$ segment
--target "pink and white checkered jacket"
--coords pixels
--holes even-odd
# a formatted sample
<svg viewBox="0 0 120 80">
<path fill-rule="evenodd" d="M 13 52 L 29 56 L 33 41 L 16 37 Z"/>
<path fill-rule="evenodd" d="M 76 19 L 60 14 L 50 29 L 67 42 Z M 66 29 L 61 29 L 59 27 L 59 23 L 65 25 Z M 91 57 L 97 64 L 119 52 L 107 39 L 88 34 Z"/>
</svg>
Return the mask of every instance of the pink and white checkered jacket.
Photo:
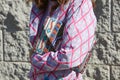
<svg viewBox="0 0 120 80">
<path fill-rule="evenodd" d="M 82 80 L 82 74 L 75 71 L 72 68 L 79 66 L 84 60 L 86 56 L 92 48 L 95 34 L 96 20 L 96 18 L 94 14 L 92 5 L 91 0 L 71 0 L 63 7 L 59 6 L 53 13 L 51 17 L 56 19 L 57 17 L 58 21 L 62 22 L 66 19 L 65 25 L 64 26 L 63 35 L 61 36 L 62 40 L 60 45 L 59 46 L 59 47 L 55 52 L 53 51 L 48 52 L 42 55 L 34 53 L 33 54 L 31 58 L 31 71 L 30 69 L 29 76 L 30 80 Z M 30 41 L 32 45 L 34 44 L 36 37 L 37 33 L 39 33 L 40 34 L 42 30 L 43 24 L 47 16 L 49 16 L 49 9 L 51 6 L 53 2 L 50 0 L 49 1 L 48 11 L 47 9 L 44 13 L 44 11 L 40 10 L 33 4 L 30 17 Z M 56 39 L 57 41 L 57 36 Z"/>
</svg>

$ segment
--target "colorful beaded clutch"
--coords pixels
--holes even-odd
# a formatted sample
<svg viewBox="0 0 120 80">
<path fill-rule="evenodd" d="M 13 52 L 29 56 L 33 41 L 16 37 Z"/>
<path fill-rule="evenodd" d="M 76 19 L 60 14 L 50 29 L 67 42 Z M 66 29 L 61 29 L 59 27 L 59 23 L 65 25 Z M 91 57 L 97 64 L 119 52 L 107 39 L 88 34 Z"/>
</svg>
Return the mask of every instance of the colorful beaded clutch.
<svg viewBox="0 0 120 80">
<path fill-rule="evenodd" d="M 62 25 L 62 22 L 58 21 L 59 20 L 51 17 L 47 17 L 43 26 L 43 29 L 39 37 L 37 37 L 37 40 L 35 44 L 34 45 L 34 52 L 41 54 L 51 51 L 55 51 L 56 45 L 55 47 L 56 43 L 55 44 L 56 41 L 55 40 Z"/>
</svg>

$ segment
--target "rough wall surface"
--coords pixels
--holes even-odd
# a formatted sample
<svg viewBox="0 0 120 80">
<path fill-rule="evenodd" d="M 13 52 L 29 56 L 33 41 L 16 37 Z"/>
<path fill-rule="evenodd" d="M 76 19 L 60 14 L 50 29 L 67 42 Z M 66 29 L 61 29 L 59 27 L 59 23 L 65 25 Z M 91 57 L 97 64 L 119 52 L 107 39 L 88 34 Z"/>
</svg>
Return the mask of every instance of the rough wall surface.
<svg viewBox="0 0 120 80">
<path fill-rule="evenodd" d="M 29 62 L 28 53 L 30 46 L 28 42 L 29 29 L 28 26 L 30 10 L 31 6 L 30 5 L 26 5 L 25 0 L 0 0 L 0 80 L 30 80 L 27 78 L 27 74 L 29 70 L 30 66 Z M 98 42 L 96 46 L 93 51 L 93 55 L 89 63 L 85 72 L 84 73 L 84 80 L 120 80 L 120 0 L 96 0 L 96 7 L 95 12 L 97 19 L 98 23 L 96 32 L 96 36 L 98 40 Z"/>
</svg>

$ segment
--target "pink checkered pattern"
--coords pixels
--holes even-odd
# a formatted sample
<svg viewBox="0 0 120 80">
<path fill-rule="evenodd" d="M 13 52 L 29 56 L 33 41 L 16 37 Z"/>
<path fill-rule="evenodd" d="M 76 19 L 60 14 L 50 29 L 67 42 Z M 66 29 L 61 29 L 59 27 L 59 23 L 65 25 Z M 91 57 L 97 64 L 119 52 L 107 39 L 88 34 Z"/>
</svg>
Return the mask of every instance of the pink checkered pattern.
<svg viewBox="0 0 120 80">
<path fill-rule="evenodd" d="M 72 68 L 79 66 L 84 60 L 85 56 L 89 54 L 88 52 L 91 50 L 93 41 L 94 41 L 95 30 L 96 24 L 96 18 L 94 14 L 92 5 L 91 0 L 70 0 L 69 3 L 64 6 L 64 8 L 60 7 L 59 7 L 57 11 L 53 13 L 52 17 L 58 17 L 61 22 L 62 20 L 63 22 L 64 18 L 68 18 L 71 14 L 73 14 L 71 18 L 67 20 L 67 21 L 64 28 L 60 49 L 55 52 L 49 52 L 42 55 L 34 53 L 31 58 L 31 69 L 29 74 L 30 80 L 82 80 L 82 74 L 80 73 L 76 73 Z M 30 41 L 32 45 L 36 39 L 37 32 L 38 28 L 41 29 L 43 20 L 42 17 L 44 14 L 44 12 L 39 10 L 33 3 L 32 11 L 31 9 L 30 26 Z M 56 13 L 58 13 L 61 15 L 56 15 Z M 64 15 L 68 14 L 67 15 L 67 16 Z M 39 34 L 41 32 L 40 30 Z M 49 5 L 51 5 L 50 3 Z"/>
</svg>

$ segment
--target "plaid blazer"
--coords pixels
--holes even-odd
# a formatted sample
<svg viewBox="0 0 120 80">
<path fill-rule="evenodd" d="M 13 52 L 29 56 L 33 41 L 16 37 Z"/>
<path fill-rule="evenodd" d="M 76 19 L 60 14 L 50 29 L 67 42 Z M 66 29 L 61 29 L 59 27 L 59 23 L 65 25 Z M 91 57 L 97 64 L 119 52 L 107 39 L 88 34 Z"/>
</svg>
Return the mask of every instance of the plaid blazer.
<svg viewBox="0 0 120 80">
<path fill-rule="evenodd" d="M 36 52 L 34 52 L 31 58 L 31 67 L 29 75 L 29 78 L 32 80 L 82 80 L 81 73 L 77 73 L 73 68 L 78 66 L 82 64 L 92 48 L 94 39 L 96 23 L 96 18 L 94 14 L 92 5 L 91 0 L 71 0 L 63 7 L 60 6 L 54 11 L 52 16 L 49 16 L 49 9 L 51 6 L 52 1 L 50 0 L 49 1 L 48 10 L 44 11 L 40 10 L 33 4 L 33 6 L 31 10 L 30 21 L 30 41 L 32 46 L 34 47 L 34 43 L 35 43 L 37 39 L 37 35 L 39 32 L 39 39 L 40 37 L 43 39 L 45 37 L 41 37 L 42 35 L 41 35 L 44 28 L 43 28 L 43 23 L 45 27 L 46 23 L 47 17 L 53 18 L 54 19 L 58 19 L 57 22 L 61 22 L 62 23 L 66 18 L 65 26 L 64 24 L 64 29 L 62 29 L 63 33 L 62 31 L 63 34 L 59 36 L 55 36 L 55 37 L 51 42 L 54 47 L 57 44 L 57 48 L 55 47 L 56 48 L 55 51 L 48 51 L 43 54 L 40 54 Z M 47 31 L 47 28 L 44 29 Z M 57 43 L 58 41 L 59 43 L 58 45 Z M 69 16 L 73 15 L 72 16 L 72 17 Z"/>
</svg>

